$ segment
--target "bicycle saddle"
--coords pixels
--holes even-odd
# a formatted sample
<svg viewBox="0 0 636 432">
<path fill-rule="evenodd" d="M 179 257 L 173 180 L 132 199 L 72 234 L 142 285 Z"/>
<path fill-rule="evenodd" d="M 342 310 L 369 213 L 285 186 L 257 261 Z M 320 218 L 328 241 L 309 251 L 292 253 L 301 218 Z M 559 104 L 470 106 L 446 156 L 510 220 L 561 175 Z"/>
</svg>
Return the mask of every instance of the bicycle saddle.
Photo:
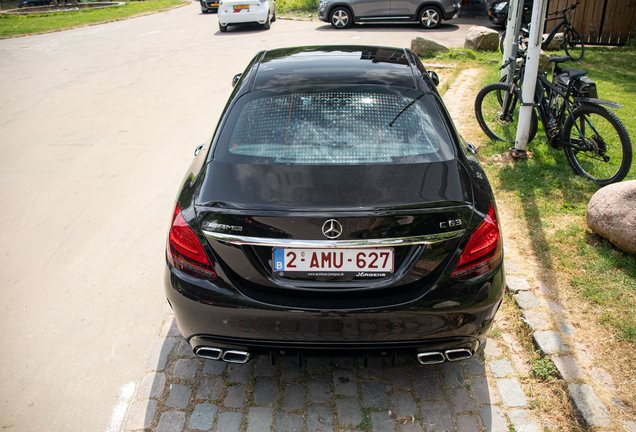
<svg viewBox="0 0 636 432">
<path fill-rule="evenodd" d="M 551 55 L 549 58 L 549 62 L 552 63 L 561 63 L 572 60 L 570 56 L 563 56 L 555 55 Z"/>
<path fill-rule="evenodd" d="M 570 79 L 574 79 L 582 76 L 586 74 L 588 72 L 584 70 L 577 70 L 566 68 L 562 68 L 561 71 L 562 73 L 567 74 L 567 75 Z"/>
</svg>

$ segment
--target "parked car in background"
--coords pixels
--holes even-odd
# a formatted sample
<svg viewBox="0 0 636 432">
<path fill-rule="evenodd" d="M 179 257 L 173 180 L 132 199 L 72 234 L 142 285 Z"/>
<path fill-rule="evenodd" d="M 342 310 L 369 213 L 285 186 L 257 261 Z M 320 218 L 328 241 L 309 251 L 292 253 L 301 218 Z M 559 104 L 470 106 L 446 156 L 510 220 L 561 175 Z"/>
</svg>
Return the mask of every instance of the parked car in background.
<svg viewBox="0 0 636 432">
<path fill-rule="evenodd" d="M 382 356 L 395 360 L 395 354 L 405 354 L 424 364 L 469 359 L 485 341 L 504 294 L 505 282 L 501 233 L 492 190 L 471 146 L 460 137 L 436 88 L 437 76 L 428 72 L 412 50 L 370 46 L 323 46 L 285 48 L 259 52 L 234 80 L 234 88 L 212 139 L 197 148 L 196 156 L 179 189 L 173 211 L 166 252 L 165 292 L 181 333 L 198 357 L 244 364 L 253 354 L 284 355 Z"/>
<path fill-rule="evenodd" d="M 418 22 L 424 29 L 435 29 L 441 24 L 442 20 L 450 20 L 460 10 L 461 0 L 389 0 L 385 1 L 369 0 L 320 0 L 318 18 L 323 21 L 330 23 L 335 29 L 346 29 L 354 23 L 403 22 Z"/>
<path fill-rule="evenodd" d="M 219 5 L 219 0 L 200 0 L 201 10 L 202 13 L 215 12 L 217 12 Z"/>
<path fill-rule="evenodd" d="M 276 21 L 275 0 L 220 0 L 218 12 L 219 28 L 221 32 L 226 32 L 228 26 L 247 24 L 256 24 L 260 25 L 265 29 L 269 29 L 272 22 Z"/>
<path fill-rule="evenodd" d="M 498 0 L 493 3 L 488 11 L 489 19 L 494 26 L 505 27 L 507 22 L 509 6 L 509 0 Z M 531 22 L 533 2 L 533 0 L 524 0 L 524 11 L 522 17 L 522 24 L 526 24 Z"/>
<path fill-rule="evenodd" d="M 18 4 L 19 9 L 20 8 L 25 7 L 46 6 L 52 4 L 52 0 L 21 0 Z"/>
</svg>

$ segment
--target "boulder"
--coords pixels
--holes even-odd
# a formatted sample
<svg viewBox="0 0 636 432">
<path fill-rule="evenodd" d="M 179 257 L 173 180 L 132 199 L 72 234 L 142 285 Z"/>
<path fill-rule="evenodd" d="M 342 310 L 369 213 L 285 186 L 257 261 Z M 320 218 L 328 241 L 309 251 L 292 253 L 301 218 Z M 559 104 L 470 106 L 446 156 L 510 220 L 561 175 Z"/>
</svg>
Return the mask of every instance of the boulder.
<svg viewBox="0 0 636 432">
<path fill-rule="evenodd" d="M 636 180 L 632 180 L 609 185 L 596 192 L 589 202 L 586 215 L 587 224 L 591 230 L 612 242 L 615 246 L 624 251 L 636 255 Z"/>
<path fill-rule="evenodd" d="M 418 56 L 426 58 L 427 57 L 431 57 L 435 53 L 446 53 L 450 52 L 449 48 L 445 46 L 431 40 L 419 36 L 412 39 L 411 44 L 411 48 Z"/>
<path fill-rule="evenodd" d="M 553 39 L 548 46 L 544 49 L 547 51 L 556 51 L 563 50 L 563 33 L 557 33 Z M 548 34 L 544 34 L 543 36 L 543 40 L 546 40 L 549 35 Z"/>
<path fill-rule="evenodd" d="M 478 51 L 496 51 L 499 46 L 499 33 L 492 29 L 481 26 L 473 26 L 470 27 L 466 36 L 464 46 L 466 49 L 470 49 Z"/>
</svg>

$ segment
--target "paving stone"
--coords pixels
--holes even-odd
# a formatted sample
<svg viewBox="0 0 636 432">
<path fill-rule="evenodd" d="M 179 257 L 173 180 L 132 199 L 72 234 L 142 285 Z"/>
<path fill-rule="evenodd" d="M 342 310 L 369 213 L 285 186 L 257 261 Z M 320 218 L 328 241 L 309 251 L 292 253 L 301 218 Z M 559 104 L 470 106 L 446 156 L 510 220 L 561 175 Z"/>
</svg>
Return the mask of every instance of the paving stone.
<svg viewBox="0 0 636 432">
<path fill-rule="evenodd" d="M 197 367 L 199 363 L 199 360 L 193 359 L 178 359 L 175 363 L 173 374 L 174 377 L 180 379 L 194 379 L 197 371 Z"/>
<path fill-rule="evenodd" d="M 544 297 L 550 297 L 552 294 L 552 289 L 547 285 L 543 282 L 539 281 L 536 285 L 536 292 L 540 295 Z"/>
<path fill-rule="evenodd" d="M 424 402 L 420 404 L 420 412 L 423 420 L 422 423 L 426 432 L 451 430 L 453 427 L 453 423 L 450 410 L 446 402 L 444 401 L 437 401 L 435 402 Z"/>
<path fill-rule="evenodd" d="M 158 425 L 155 432 L 173 432 L 182 431 L 185 424 L 186 416 L 185 412 L 177 411 L 169 411 L 163 413 L 160 418 Z"/>
<path fill-rule="evenodd" d="M 307 367 L 309 372 L 315 372 L 321 369 L 325 369 L 329 368 L 331 363 L 331 359 L 327 357 L 308 357 Z"/>
<path fill-rule="evenodd" d="M 367 360 L 367 365 L 365 368 L 363 359 L 358 359 L 358 372 L 361 378 L 366 379 L 381 379 L 383 371 L 382 370 L 381 358 L 377 357 L 369 357 Z"/>
<path fill-rule="evenodd" d="M 192 390 L 190 387 L 184 386 L 177 384 L 172 384 L 169 392 L 169 396 L 166 401 L 165 405 L 172 408 L 185 408 L 188 406 Z"/>
<path fill-rule="evenodd" d="M 502 410 L 498 406 L 490 405 L 486 405 L 478 408 L 479 413 L 482 420 L 483 425 L 487 432 L 508 432 L 508 427 L 507 422 Z"/>
<path fill-rule="evenodd" d="M 513 262 L 507 259 L 504 259 L 504 266 L 506 273 L 506 275 L 512 274 L 519 273 L 519 269 L 516 263 Z"/>
<path fill-rule="evenodd" d="M 558 313 L 562 313 L 566 312 L 566 309 L 556 303 L 551 301 L 547 301 L 547 305 L 549 309 L 553 311 Z"/>
<path fill-rule="evenodd" d="M 476 356 L 474 356 L 469 359 L 461 362 L 465 369 L 467 376 L 481 376 L 485 375 L 485 367 L 481 360 Z"/>
<path fill-rule="evenodd" d="M 385 373 L 387 380 L 387 384 L 392 387 L 397 388 L 411 388 L 411 380 L 409 371 L 407 369 L 400 367 L 385 368 Z"/>
<path fill-rule="evenodd" d="M 363 418 L 360 405 L 360 401 L 356 398 L 341 398 L 336 400 L 336 408 L 338 423 L 342 426 L 356 426 L 360 424 Z"/>
<path fill-rule="evenodd" d="M 562 352 L 568 352 L 568 348 L 562 343 L 560 334 L 554 331 L 537 331 L 533 333 L 533 339 L 543 355 L 549 355 L 556 354 Z"/>
<path fill-rule="evenodd" d="M 465 415 L 463 416 L 458 416 L 456 420 L 458 432 L 480 432 L 478 421 L 476 417 L 471 415 Z M 519 432 L 526 432 L 524 431 L 516 430 Z"/>
<path fill-rule="evenodd" d="M 258 405 L 273 404 L 278 398 L 278 380 L 274 378 L 260 377 L 255 380 L 254 391 L 253 398 L 254 396 L 254 403 Z"/>
<path fill-rule="evenodd" d="M 413 375 L 414 389 L 417 397 L 423 400 L 439 399 L 444 396 L 441 386 L 441 380 L 438 371 L 429 367 L 420 367 L 414 370 Z"/>
<path fill-rule="evenodd" d="M 514 276 L 507 276 L 506 281 L 508 289 L 513 292 L 526 291 L 530 290 L 530 286 L 526 279 L 520 277 Z"/>
<path fill-rule="evenodd" d="M 373 432 L 393 432 L 393 422 L 391 418 L 387 412 L 372 412 L 370 415 L 371 419 L 372 427 Z"/>
<path fill-rule="evenodd" d="M 514 370 L 510 362 L 506 359 L 502 359 L 498 360 L 493 360 L 488 362 L 489 367 L 491 372 L 495 378 L 502 378 L 510 374 L 514 374 Z"/>
<path fill-rule="evenodd" d="M 212 429 L 214 425 L 214 420 L 217 413 L 217 407 L 207 403 L 203 403 L 196 405 L 188 423 L 188 428 L 191 429 L 208 431 Z"/>
<path fill-rule="evenodd" d="M 243 418 L 243 414 L 239 412 L 232 412 L 229 411 L 225 412 L 219 413 L 217 423 L 217 432 L 240 432 L 240 428 Z"/>
<path fill-rule="evenodd" d="M 289 414 L 281 412 L 276 414 L 276 432 L 301 432 L 304 427 L 304 420 L 302 416 L 297 414 Z"/>
<path fill-rule="evenodd" d="M 424 430 L 420 422 L 418 421 L 413 422 L 409 419 L 406 423 L 400 422 L 399 425 L 400 432 L 424 432 Z"/>
<path fill-rule="evenodd" d="M 329 406 L 319 405 L 310 405 L 307 410 L 307 429 L 312 432 L 333 432 L 333 411 Z"/>
<path fill-rule="evenodd" d="M 518 373 L 525 374 L 529 374 L 531 367 L 529 363 L 522 357 L 518 354 L 514 352 L 510 354 L 510 355 L 513 365 L 517 372 Z"/>
<path fill-rule="evenodd" d="M 487 341 L 484 345 L 484 352 L 487 358 L 488 357 L 497 357 L 501 356 L 501 351 L 500 349 L 495 342 L 491 340 L 487 340 Z"/>
<path fill-rule="evenodd" d="M 150 428 L 154 419 L 157 406 L 157 400 L 152 399 L 148 400 L 134 402 L 131 408 L 126 425 L 125 430 L 130 431 L 148 429 Z"/>
<path fill-rule="evenodd" d="M 219 398 L 225 386 L 223 381 L 220 377 L 218 378 L 208 379 L 204 380 L 200 386 L 196 395 L 196 400 L 215 400 Z"/>
<path fill-rule="evenodd" d="M 304 409 L 306 405 L 306 400 L 305 395 L 304 388 L 302 384 L 289 384 L 285 387 L 282 408 L 282 409 L 286 411 L 292 411 L 300 409 Z"/>
<path fill-rule="evenodd" d="M 355 366 L 355 359 L 353 358 L 334 358 L 334 365 L 335 369 L 342 370 L 353 370 Z"/>
<path fill-rule="evenodd" d="M 389 397 L 392 407 L 392 412 L 399 418 L 409 417 L 418 415 L 418 411 L 416 402 L 411 395 L 405 392 L 395 392 L 397 393 L 392 393 Z"/>
<path fill-rule="evenodd" d="M 250 407 L 247 418 L 248 423 L 247 428 L 247 432 L 270 432 L 273 421 L 273 417 L 272 408 L 260 407 Z"/>
<path fill-rule="evenodd" d="M 447 393 L 448 398 L 451 405 L 452 410 L 453 414 L 456 414 L 467 411 L 475 411 L 475 406 L 469 392 L 464 387 L 460 387 L 452 390 Z"/>
<path fill-rule="evenodd" d="M 539 432 L 542 430 L 539 423 L 528 415 L 532 411 L 521 409 L 523 410 L 509 410 L 507 413 L 508 418 L 515 428 L 515 431 L 520 432 Z"/>
<path fill-rule="evenodd" d="M 137 394 L 137 398 L 140 399 L 161 398 L 165 387 L 166 377 L 164 373 L 158 373 L 152 372 L 145 375 L 144 376 L 139 386 Z"/>
<path fill-rule="evenodd" d="M 308 401 L 312 403 L 325 403 L 331 401 L 331 385 L 327 377 L 317 377 L 309 380 L 307 385 L 308 391 Z"/>
<path fill-rule="evenodd" d="M 594 367 L 591 372 L 591 375 L 593 379 L 603 386 L 606 390 L 611 391 L 615 391 L 616 389 L 614 385 L 613 380 L 611 376 L 607 371 L 603 369 L 598 367 Z"/>
<path fill-rule="evenodd" d="M 568 387 L 569 394 L 576 410 L 586 426 L 590 427 L 603 426 L 611 426 L 611 418 L 607 409 L 600 399 L 595 393 L 592 387 L 587 384 L 569 384 Z"/>
<path fill-rule="evenodd" d="M 474 400 L 477 405 L 487 405 L 494 404 L 498 402 L 497 398 L 489 385 L 488 378 L 484 377 L 476 377 L 471 380 L 471 392 Z"/>
<path fill-rule="evenodd" d="M 224 401 L 224 405 L 229 408 L 241 408 L 245 407 L 245 403 L 247 398 L 247 393 L 245 388 L 241 386 L 236 385 L 228 387 L 227 391 L 227 395 Z"/>
<path fill-rule="evenodd" d="M 388 402 L 386 385 L 380 381 L 375 381 L 371 382 L 365 382 L 361 384 L 362 402 L 364 408 L 388 408 Z"/>
<path fill-rule="evenodd" d="M 177 351 L 178 356 L 194 356 L 194 354 L 191 346 L 185 339 L 181 338 Z"/>
<path fill-rule="evenodd" d="M 301 367 L 296 363 L 296 359 L 291 357 L 282 357 L 281 362 L 282 380 L 288 382 L 292 382 L 298 380 L 304 373 Z"/>
<path fill-rule="evenodd" d="M 464 376 L 463 371 L 460 364 L 456 362 L 446 362 L 442 364 L 442 374 L 444 382 L 447 386 L 453 387 L 457 387 L 465 384 Z"/>
<path fill-rule="evenodd" d="M 334 392 L 337 395 L 347 395 L 352 396 L 357 395 L 358 391 L 358 384 L 353 371 L 345 370 L 334 370 L 333 374 Z"/>
<path fill-rule="evenodd" d="M 576 359 L 572 357 L 564 357 L 554 356 L 550 358 L 555 365 L 562 379 L 567 380 L 565 381 L 575 378 L 585 378 L 585 373 L 580 367 Z"/>
<path fill-rule="evenodd" d="M 518 407 L 527 407 L 527 400 L 523 391 L 517 378 L 512 378 L 510 379 L 501 379 L 496 381 L 501 398 L 504 404 L 507 408 Z"/>
<path fill-rule="evenodd" d="M 526 310 L 522 312 L 523 320 L 527 323 L 531 330 L 535 331 L 547 327 L 549 324 L 543 313 L 538 310 Z"/>
<path fill-rule="evenodd" d="M 168 356 L 172 351 L 175 345 L 175 338 L 160 338 L 156 343 L 154 347 L 151 355 L 147 363 L 146 369 L 159 371 L 164 370 L 168 361 Z"/>
<path fill-rule="evenodd" d="M 562 320 L 559 321 L 559 326 L 562 332 L 568 336 L 573 336 L 574 334 L 574 329 L 570 326 L 568 325 L 566 321 Z"/>
<path fill-rule="evenodd" d="M 634 421 L 625 421 L 624 424 L 624 428 L 625 432 L 636 432 L 636 422 Z"/>
<path fill-rule="evenodd" d="M 271 358 L 267 355 L 260 355 L 253 358 L 254 366 L 254 377 L 274 377 L 276 374 L 276 366 L 271 364 Z"/>
<path fill-rule="evenodd" d="M 220 375 L 226 370 L 228 363 L 222 361 L 210 360 L 206 360 L 204 364 L 203 371 L 204 374 L 215 375 Z"/>
<path fill-rule="evenodd" d="M 529 309 L 540 305 L 539 301 L 533 293 L 529 291 L 524 291 L 514 295 L 515 301 L 520 308 L 526 310 L 524 309 Z"/>
<path fill-rule="evenodd" d="M 228 373 L 227 376 L 227 383 L 247 383 L 251 374 L 251 370 L 252 366 L 251 362 L 241 364 L 229 364 L 227 368 Z"/>
</svg>

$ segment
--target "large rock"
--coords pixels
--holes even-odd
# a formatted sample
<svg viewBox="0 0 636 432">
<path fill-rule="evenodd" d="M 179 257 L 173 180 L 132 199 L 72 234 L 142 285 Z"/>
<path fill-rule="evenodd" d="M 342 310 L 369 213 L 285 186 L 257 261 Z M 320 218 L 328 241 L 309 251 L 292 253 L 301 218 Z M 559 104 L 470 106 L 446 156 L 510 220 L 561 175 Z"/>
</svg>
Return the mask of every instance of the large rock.
<svg viewBox="0 0 636 432">
<path fill-rule="evenodd" d="M 626 252 L 636 255 L 636 180 L 612 184 L 605 187 L 596 192 L 589 202 L 586 217 L 588 226 L 595 232 L 611 241 L 614 245 Z"/>
<path fill-rule="evenodd" d="M 449 48 L 445 46 L 431 40 L 419 36 L 412 39 L 411 44 L 411 48 L 418 56 L 426 58 L 427 57 L 431 57 L 435 53 L 446 53 L 450 52 Z"/>
<path fill-rule="evenodd" d="M 467 35 L 466 34 L 464 48 L 479 51 L 496 51 L 499 46 L 499 33 L 492 29 L 481 26 L 474 26 L 469 28 Z"/>
<path fill-rule="evenodd" d="M 553 39 L 548 45 L 545 49 L 547 51 L 556 51 L 563 50 L 563 33 L 557 33 Z M 543 37 L 543 41 L 547 39 L 549 35 L 544 33 Z"/>
</svg>

